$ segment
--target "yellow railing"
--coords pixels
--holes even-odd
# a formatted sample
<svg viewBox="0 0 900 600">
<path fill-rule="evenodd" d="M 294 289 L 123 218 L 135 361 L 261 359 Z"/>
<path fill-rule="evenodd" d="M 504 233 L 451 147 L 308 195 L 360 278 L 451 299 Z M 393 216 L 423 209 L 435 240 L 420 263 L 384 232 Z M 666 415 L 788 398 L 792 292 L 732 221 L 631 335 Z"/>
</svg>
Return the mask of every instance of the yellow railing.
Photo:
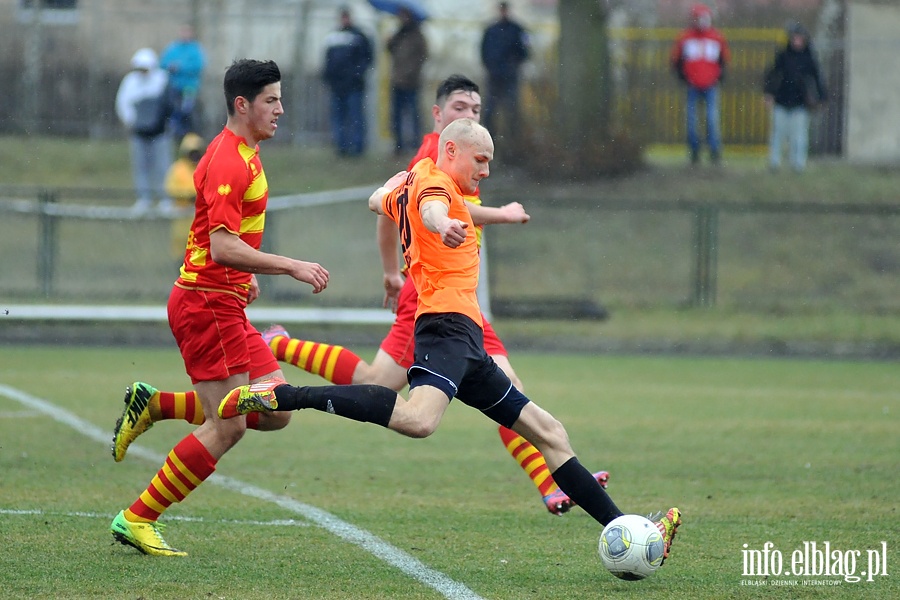
<svg viewBox="0 0 900 600">
<path fill-rule="evenodd" d="M 610 31 L 614 77 L 617 81 L 615 115 L 617 125 L 649 144 L 668 144 L 683 143 L 685 139 L 685 88 L 671 68 L 669 61 L 670 50 L 680 30 L 673 28 L 617 28 Z M 731 50 L 731 60 L 726 70 L 726 77 L 721 87 L 721 127 L 724 144 L 757 146 L 765 143 L 769 127 L 769 118 L 762 101 L 762 79 L 765 70 L 772 61 L 776 52 L 787 41 L 782 29 L 722 29 Z M 540 99 L 547 97 L 547 78 L 526 82 L 523 96 L 524 110 L 535 116 L 546 113 Z M 547 61 L 548 66 L 559 61 Z M 548 73 L 550 80 L 555 75 Z"/>
</svg>

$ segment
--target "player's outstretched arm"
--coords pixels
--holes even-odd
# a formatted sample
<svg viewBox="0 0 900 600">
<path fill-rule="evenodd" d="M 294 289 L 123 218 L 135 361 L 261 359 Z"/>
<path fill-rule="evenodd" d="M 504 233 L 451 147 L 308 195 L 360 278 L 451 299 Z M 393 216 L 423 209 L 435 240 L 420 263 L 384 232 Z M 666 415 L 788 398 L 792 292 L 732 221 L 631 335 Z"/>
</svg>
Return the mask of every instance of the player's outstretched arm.
<svg viewBox="0 0 900 600">
<path fill-rule="evenodd" d="M 255 274 L 286 274 L 297 280 L 311 285 L 315 293 L 319 293 L 327 287 L 329 272 L 319 264 L 299 260 L 279 255 L 261 252 L 248 245 L 236 235 L 224 229 L 218 229 L 210 234 L 210 248 L 212 259 L 223 266 Z"/>
<path fill-rule="evenodd" d="M 475 225 L 506 224 L 511 224 L 526 223 L 530 220 L 530 216 L 525 211 L 524 207 L 518 202 L 514 202 L 498 207 L 492 207 L 476 204 L 469 202 L 467 206 L 469 210 Z"/>
</svg>

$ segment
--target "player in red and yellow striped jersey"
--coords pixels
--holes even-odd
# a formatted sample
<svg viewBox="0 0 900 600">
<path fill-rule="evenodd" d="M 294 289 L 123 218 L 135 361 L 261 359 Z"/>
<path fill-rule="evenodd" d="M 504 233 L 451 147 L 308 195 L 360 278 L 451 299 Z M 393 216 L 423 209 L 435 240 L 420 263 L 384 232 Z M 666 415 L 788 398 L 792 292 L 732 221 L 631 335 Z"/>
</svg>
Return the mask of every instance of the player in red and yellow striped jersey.
<svg viewBox="0 0 900 600">
<path fill-rule="evenodd" d="M 173 503 L 182 501 L 214 472 L 218 460 L 242 438 L 248 425 L 246 419 L 223 421 L 215 416 L 219 400 L 236 385 L 283 378 L 283 373 L 258 331 L 249 323 L 244 308 L 260 294 L 255 273 L 286 274 L 313 287 L 316 294 L 327 286 L 328 272 L 318 264 L 261 252 L 268 188 L 259 155 L 258 143 L 273 136 L 282 113 L 280 71 L 273 61 L 238 60 L 230 66 L 223 79 L 228 115 L 224 129 L 209 145 L 194 174 L 197 199 L 183 266 L 168 299 L 168 320 L 206 419 L 171 450 L 162 468 L 135 502 L 116 516 L 110 527 L 115 539 L 150 555 L 185 556 L 162 539 L 156 520 Z M 282 416 L 268 416 L 255 422 L 261 430 L 281 429 L 290 421 Z M 127 407 L 122 419 L 130 424 L 141 415 Z M 192 410 L 174 411 L 197 420 L 196 407 Z"/>
</svg>

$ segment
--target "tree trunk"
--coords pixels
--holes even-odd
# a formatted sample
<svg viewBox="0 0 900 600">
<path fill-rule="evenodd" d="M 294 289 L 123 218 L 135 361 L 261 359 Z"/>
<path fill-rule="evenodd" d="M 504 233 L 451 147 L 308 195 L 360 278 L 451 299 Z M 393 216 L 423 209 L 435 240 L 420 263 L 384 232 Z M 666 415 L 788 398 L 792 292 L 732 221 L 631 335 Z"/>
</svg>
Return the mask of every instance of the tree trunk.
<svg viewBox="0 0 900 600">
<path fill-rule="evenodd" d="M 559 0 L 558 11 L 560 25 L 559 42 L 559 105 L 557 109 L 559 117 L 560 137 L 565 148 L 582 156 L 582 152 L 594 151 L 609 140 L 613 93 L 607 30 L 608 4 L 605 0 Z"/>
</svg>

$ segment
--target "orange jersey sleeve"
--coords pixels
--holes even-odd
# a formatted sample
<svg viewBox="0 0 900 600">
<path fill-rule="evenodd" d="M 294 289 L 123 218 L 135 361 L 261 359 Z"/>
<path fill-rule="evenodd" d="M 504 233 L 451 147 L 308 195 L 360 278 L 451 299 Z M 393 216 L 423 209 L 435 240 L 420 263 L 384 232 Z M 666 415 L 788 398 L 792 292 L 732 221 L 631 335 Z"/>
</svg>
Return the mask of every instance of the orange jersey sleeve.
<svg viewBox="0 0 900 600">
<path fill-rule="evenodd" d="M 403 254 L 418 294 L 417 316 L 428 313 L 458 313 L 466 315 L 482 327 L 483 323 L 476 293 L 479 270 L 479 258 L 474 225 L 462 194 L 450 177 L 438 169 L 430 158 L 424 158 L 413 167 L 404 183 L 385 195 L 382 200 L 382 211 L 398 225 Z M 440 234 L 429 231 L 423 222 L 420 213 L 422 206 L 429 202 L 440 202 L 448 206 L 448 217 L 468 223 L 469 234 L 459 247 L 451 249 L 443 244 Z"/>
</svg>

